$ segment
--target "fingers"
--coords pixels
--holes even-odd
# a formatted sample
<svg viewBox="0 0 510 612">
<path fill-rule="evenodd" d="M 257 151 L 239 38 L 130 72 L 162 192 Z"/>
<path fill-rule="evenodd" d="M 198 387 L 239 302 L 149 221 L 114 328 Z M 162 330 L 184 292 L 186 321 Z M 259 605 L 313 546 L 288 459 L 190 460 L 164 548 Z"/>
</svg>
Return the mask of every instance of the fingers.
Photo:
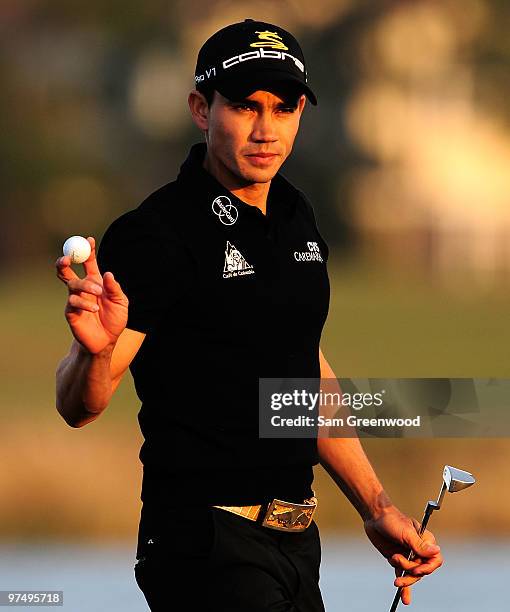
<svg viewBox="0 0 510 612">
<path fill-rule="evenodd" d="M 94 296 L 98 296 L 102 294 L 103 290 L 101 284 L 87 278 L 83 279 L 77 277 L 68 281 L 67 285 L 70 293 L 79 294 L 91 294 Z"/>
<path fill-rule="evenodd" d="M 420 528 L 419 527 L 419 523 L 413 518 L 414 529 L 410 528 L 406 530 L 403 538 L 415 555 L 428 558 L 439 554 L 440 548 L 435 542 L 435 538 L 431 532 L 426 530 L 421 537 L 415 529 Z"/>
<path fill-rule="evenodd" d="M 411 561 L 407 559 L 401 554 L 396 554 L 388 558 L 388 562 L 396 569 L 396 575 L 400 577 L 403 570 L 406 574 L 406 580 L 400 581 L 402 582 L 395 581 L 395 586 L 401 586 L 404 584 L 412 584 L 424 576 L 430 574 L 437 569 L 443 564 L 443 558 L 440 554 L 432 558 L 424 560 L 420 557 L 416 557 Z M 413 577 L 413 581 L 409 579 Z"/>
<path fill-rule="evenodd" d="M 419 581 L 423 577 L 418 577 L 406 574 L 402 576 L 400 576 L 394 580 L 394 586 L 397 587 L 409 587 Z"/>
<path fill-rule="evenodd" d="M 434 535 L 430 531 L 426 530 L 421 537 L 418 554 L 422 561 L 419 566 L 409 572 L 417 576 L 423 576 L 431 573 L 443 564 L 443 558 L 440 552 L 440 548 L 436 543 Z"/>
<path fill-rule="evenodd" d="M 105 292 L 111 300 L 120 299 L 127 300 L 127 297 L 122 290 L 120 283 L 115 279 L 113 273 L 109 271 L 106 271 L 103 276 L 103 288 Z"/>
<path fill-rule="evenodd" d="M 86 274 L 89 275 L 101 276 L 98 266 L 96 258 L 95 245 L 95 239 L 90 236 L 87 239 L 91 246 L 91 253 L 88 259 L 83 263 L 85 270 Z"/>
<path fill-rule="evenodd" d="M 87 260 L 86 264 L 87 272 L 87 277 L 82 279 L 78 277 L 71 267 L 70 256 L 63 256 L 56 260 L 57 277 L 66 284 L 70 295 L 75 294 L 84 298 L 88 297 L 89 301 L 104 294 L 113 300 L 117 299 L 127 301 L 127 297 L 122 290 L 120 283 L 115 279 L 113 273 L 108 271 L 101 277 L 95 258 Z M 74 299 L 71 304 L 74 308 L 78 302 Z M 94 239 L 90 237 L 91 248 L 94 244 Z M 91 251 L 92 258 L 94 251 Z M 97 274 L 93 271 L 97 269 Z M 95 280 L 97 277 L 99 281 Z"/>
<path fill-rule="evenodd" d="M 69 295 L 65 310 L 66 312 L 84 310 L 92 312 L 96 312 L 100 309 L 97 303 L 97 299 L 103 292 L 102 286 L 92 280 L 75 278 L 68 281 L 67 286 L 69 291 Z"/>
<path fill-rule="evenodd" d="M 81 279 L 77 277 L 69 280 L 67 284 L 69 295 L 65 308 L 65 313 L 79 312 L 84 310 L 94 313 L 99 312 L 99 306 L 96 299 L 100 297 L 103 292 L 102 286 L 90 279 Z"/>
<path fill-rule="evenodd" d="M 70 280 L 79 278 L 71 267 L 71 260 L 69 256 L 62 256 L 57 259 L 55 263 L 57 277 L 63 282 L 67 284 Z"/>
<path fill-rule="evenodd" d="M 409 605 L 411 602 L 411 586 L 404 581 L 403 583 L 400 583 L 401 578 L 400 577 L 402 573 L 399 569 L 395 569 L 395 573 L 397 578 L 394 582 L 395 586 L 400 588 L 400 596 L 401 600 L 405 605 Z M 414 582 L 418 581 L 420 579 L 415 579 Z"/>
<path fill-rule="evenodd" d="M 410 560 L 400 553 L 396 553 L 388 557 L 388 561 L 395 569 L 395 573 L 397 577 L 394 582 L 395 587 L 402 587 L 401 599 L 403 603 L 410 603 L 410 586 L 418 581 L 424 576 L 430 574 L 443 564 L 443 558 L 439 551 L 441 549 L 435 543 L 435 538 L 431 532 L 425 531 L 421 539 L 418 535 L 418 543 L 409 536 L 409 541 L 413 543 L 414 558 Z"/>
<path fill-rule="evenodd" d="M 404 587 L 401 591 L 401 600 L 404 605 L 409 605 L 411 602 L 411 588 L 409 587 Z"/>
<path fill-rule="evenodd" d="M 410 586 L 420 580 L 422 578 L 419 576 L 414 576 L 410 574 L 405 570 L 404 571 L 397 567 L 395 569 L 396 580 L 395 578 L 394 582 L 394 586 L 399 587 L 406 587 Z"/>
<path fill-rule="evenodd" d="M 414 569 L 411 573 L 416 576 L 422 576 L 430 574 L 437 569 L 443 565 L 444 559 L 440 553 L 433 557 L 426 560 L 426 561 L 421 563 L 418 567 Z"/>
<path fill-rule="evenodd" d="M 68 305 L 74 310 L 85 310 L 91 312 L 96 312 L 99 310 L 99 306 L 94 302 L 81 297 L 75 294 L 70 294 L 68 301 Z"/>
<path fill-rule="evenodd" d="M 420 566 L 421 562 L 421 558 L 416 557 L 412 560 L 408 560 L 404 555 L 397 553 L 387 559 L 390 564 L 397 569 L 409 571 Z"/>
</svg>

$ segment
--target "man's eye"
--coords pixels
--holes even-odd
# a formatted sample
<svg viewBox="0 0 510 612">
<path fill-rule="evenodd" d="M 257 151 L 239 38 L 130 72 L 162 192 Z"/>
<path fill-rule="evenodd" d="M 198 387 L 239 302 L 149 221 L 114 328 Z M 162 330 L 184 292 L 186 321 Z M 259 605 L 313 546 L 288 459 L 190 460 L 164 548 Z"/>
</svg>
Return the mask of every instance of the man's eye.
<svg viewBox="0 0 510 612">
<path fill-rule="evenodd" d="M 246 110 L 252 110 L 252 108 L 250 105 L 246 104 L 237 104 L 233 106 L 235 109 Z"/>
<path fill-rule="evenodd" d="M 295 112 L 296 108 L 294 107 L 281 107 L 279 110 L 284 113 L 288 113 L 290 114 L 294 112 Z"/>
</svg>

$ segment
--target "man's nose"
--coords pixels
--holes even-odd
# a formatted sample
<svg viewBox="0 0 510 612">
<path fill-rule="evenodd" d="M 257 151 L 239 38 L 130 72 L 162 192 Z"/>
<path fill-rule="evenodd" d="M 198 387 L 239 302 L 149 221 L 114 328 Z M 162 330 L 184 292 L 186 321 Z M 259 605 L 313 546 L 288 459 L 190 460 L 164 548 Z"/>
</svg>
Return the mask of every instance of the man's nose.
<svg viewBox="0 0 510 612">
<path fill-rule="evenodd" d="M 258 113 L 253 125 L 252 136 L 253 140 L 268 142 L 277 140 L 274 120 L 271 111 Z"/>
</svg>

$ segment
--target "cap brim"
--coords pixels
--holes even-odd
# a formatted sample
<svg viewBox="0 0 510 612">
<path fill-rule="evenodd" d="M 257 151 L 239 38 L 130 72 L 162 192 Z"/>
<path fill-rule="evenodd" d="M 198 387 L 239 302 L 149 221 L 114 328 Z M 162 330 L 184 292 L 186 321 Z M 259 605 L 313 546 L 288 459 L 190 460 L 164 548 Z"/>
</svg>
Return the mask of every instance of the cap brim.
<svg viewBox="0 0 510 612">
<path fill-rule="evenodd" d="M 238 74 L 235 79 L 222 80 L 224 79 L 218 79 L 213 86 L 225 97 L 231 100 L 243 100 L 257 90 L 264 90 L 285 95 L 299 95 L 304 93 L 313 105 L 317 105 L 317 98 L 311 89 L 301 79 L 283 71 L 272 70 L 263 72 L 247 74 L 245 78 Z"/>
</svg>

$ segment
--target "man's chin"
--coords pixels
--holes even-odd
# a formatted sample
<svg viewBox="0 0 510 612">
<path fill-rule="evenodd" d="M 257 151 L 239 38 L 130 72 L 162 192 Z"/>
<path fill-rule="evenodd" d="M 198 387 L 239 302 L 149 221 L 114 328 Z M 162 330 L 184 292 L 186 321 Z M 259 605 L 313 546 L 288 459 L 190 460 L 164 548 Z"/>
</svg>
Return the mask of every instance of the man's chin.
<svg viewBox="0 0 510 612">
<path fill-rule="evenodd" d="M 249 183 L 266 183 L 272 180 L 279 170 L 280 166 L 276 167 L 264 168 L 243 168 L 242 177 Z"/>
</svg>

